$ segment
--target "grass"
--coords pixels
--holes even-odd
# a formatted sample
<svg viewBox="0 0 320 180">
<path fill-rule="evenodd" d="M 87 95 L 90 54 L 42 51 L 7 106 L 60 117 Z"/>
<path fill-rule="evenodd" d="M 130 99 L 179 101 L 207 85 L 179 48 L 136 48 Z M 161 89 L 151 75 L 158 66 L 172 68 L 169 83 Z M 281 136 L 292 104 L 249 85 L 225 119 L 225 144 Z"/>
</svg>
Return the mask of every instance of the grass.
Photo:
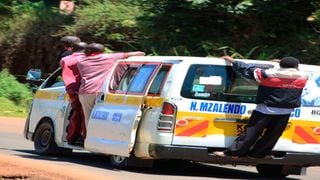
<svg viewBox="0 0 320 180">
<path fill-rule="evenodd" d="M 13 102 L 6 98 L 2 97 L 0 97 L 0 116 L 18 117 L 26 118 L 29 110 L 28 107 L 22 107 L 17 105 Z"/>
</svg>

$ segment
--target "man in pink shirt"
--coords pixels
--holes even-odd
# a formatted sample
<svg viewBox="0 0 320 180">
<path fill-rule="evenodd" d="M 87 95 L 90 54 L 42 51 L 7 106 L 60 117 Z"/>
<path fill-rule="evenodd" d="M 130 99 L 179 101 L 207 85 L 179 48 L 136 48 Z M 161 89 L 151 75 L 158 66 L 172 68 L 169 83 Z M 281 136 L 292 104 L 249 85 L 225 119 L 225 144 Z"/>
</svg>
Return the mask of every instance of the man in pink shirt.
<svg viewBox="0 0 320 180">
<path fill-rule="evenodd" d="M 85 139 L 86 131 L 85 126 L 84 115 L 81 104 L 79 100 L 79 96 L 78 95 L 81 82 L 80 74 L 78 70 L 77 64 L 78 60 L 85 56 L 83 50 L 87 44 L 82 42 L 73 45 L 73 53 L 70 55 L 63 58 L 60 62 L 62 69 L 62 75 L 63 79 L 72 109 L 70 121 L 67 131 L 67 135 L 66 137 L 69 144 L 76 145 L 83 145 L 83 139 Z"/>
<path fill-rule="evenodd" d="M 87 45 L 85 49 L 85 55 L 87 56 L 79 60 L 77 65 L 81 76 L 81 84 L 79 92 L 79 98 L 84 112 L 85 118 L 85 123 L 87 127 L 91 111 L 95 103 L 97 95 L 100 91 L 101 87 L 106 79 L 107 76 L 118 59 L 123 59 L 127 58 L 131 56 L 143 56 L 146 54 L 140 51 L 124 53 L 118 53 L 104 54 L 104 45 L 96 43 L 91 44 Z"/>
</svg>

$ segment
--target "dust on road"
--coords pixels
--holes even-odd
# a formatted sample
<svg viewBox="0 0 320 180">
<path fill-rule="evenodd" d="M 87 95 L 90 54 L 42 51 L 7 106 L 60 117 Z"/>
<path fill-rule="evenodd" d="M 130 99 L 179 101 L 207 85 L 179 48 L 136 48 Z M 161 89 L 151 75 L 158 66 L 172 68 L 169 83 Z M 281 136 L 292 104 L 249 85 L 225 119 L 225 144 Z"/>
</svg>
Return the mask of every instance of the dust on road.
<svg viewBox="0 0 320 180">
<path fill-rule="evenodd" d="M 111 179 L 105 176 L 93 175 L 89 173 L 81 171 L 78 167 L 74 167 L 69 165 L 59 165 L 43 161 L 45 160 L 31 159 L 25 158 L 18 156 L 6 154 L 0 154 L 0 179 L 17 179 L 40 180 L 57 180 L 61 179 L 68 180 L 78 179 L 76 180 L 87 179 Z M 0 117 L 0 131 L 5 132 L 9 132 L 20 133 L 22 138 L 22 134 L 24 126 L 25 119 L 19 118 Z"/>
</svg>

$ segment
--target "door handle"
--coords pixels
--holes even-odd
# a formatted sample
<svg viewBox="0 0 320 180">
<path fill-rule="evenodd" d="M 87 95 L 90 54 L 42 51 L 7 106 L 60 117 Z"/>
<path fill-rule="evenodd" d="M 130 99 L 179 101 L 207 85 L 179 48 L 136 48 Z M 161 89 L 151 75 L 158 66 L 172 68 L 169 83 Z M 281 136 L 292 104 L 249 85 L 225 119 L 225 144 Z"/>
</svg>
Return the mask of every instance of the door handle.
<svg viewBox="0 0 320 180">
<path fill-rule="evenodd" d="M 142 109 L 152 109 L 152 107 L 148 104 L 142 104 Z"/>
<path fill-rule="evenodd" d="M 103 92 L 99 92 L 97 95 L 96 102 L 99 103 L 103 102 L 104 100 L 105 94 Z"/>
</svg>

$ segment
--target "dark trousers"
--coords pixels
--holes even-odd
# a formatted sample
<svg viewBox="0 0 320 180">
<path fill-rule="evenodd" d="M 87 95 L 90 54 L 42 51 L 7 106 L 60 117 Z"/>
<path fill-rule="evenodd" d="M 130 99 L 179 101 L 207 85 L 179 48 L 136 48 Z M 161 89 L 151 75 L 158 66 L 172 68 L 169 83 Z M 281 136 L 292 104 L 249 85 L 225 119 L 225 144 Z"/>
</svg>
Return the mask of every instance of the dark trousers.
<svg viewBox="0 0 320 180">
<path fill-rule="evenodd" d="M 271 152 L 278 139 L 279 139 L 286 127 L 290 116 L 290 114 L 280 115 L 274 115 L 264 114 L 254 110 L 247 124 L 245 132 L 240 135 L 232 144 L 226 152 L 228 154 L 235 156 L 243 156 L 248 155 L 254 157 L 265 157 L 266 155 L 270 155 Z"/>
<path fill-rule="evenodd" d="M 77 140 L 81 135 L 83 139 L 85 139 L 86 131 L 85 126 L 84 115 L 81 104 L 79 100 L 78 94 L 70 93 L 68 93 L 69 97 L 69 100 L 71 104 L 72 109 L 71 116 L 67 131 L 67 135 L 66 138 L 68 142 L 73 142 Z"/>
</svg>

